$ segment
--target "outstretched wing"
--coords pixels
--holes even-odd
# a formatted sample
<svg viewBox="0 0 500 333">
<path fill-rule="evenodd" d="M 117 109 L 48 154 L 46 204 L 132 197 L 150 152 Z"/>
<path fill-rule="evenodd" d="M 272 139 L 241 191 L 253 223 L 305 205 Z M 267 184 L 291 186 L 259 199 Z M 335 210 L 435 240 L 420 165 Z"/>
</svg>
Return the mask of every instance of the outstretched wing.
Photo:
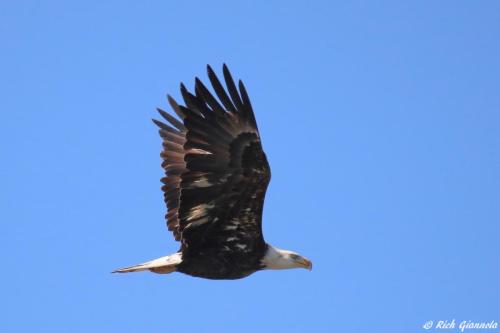
<svg viewBox="0 0 500 333">
<path fill-rule="evenodd" d="M 261 225 L 262 212 L 265 194 L 270 178 L 270 168 L 261 145 L 259 133 L 249 98 L 241 80 L 237 88 L 225 64 L 223 72 L 228 94 L 212 70 L 208 65 L 208 75 L 218 100 L 209 91 L 197 77 L 195 85 L 195 94 L 191 94 L 181 83 L 181 92 L 186 106 L 179 105 L 169 96 L 169 103 L 182 122 L 160 109 L 159 112 L 171 126 L 156 120 L 154 121 L 160 128 L 160 134 L 163 139 L 162 166 L 166 172 L 166 177 L 162 178 L 164 195 L 168 210 L 166 217 L 169 230 L 173 231 L 176 240 L 181 240 L 184 247 L 199 247 L 206 246 L 217 247 L 221 250 L 248 252 L 264 244 Z"/>
</svg>

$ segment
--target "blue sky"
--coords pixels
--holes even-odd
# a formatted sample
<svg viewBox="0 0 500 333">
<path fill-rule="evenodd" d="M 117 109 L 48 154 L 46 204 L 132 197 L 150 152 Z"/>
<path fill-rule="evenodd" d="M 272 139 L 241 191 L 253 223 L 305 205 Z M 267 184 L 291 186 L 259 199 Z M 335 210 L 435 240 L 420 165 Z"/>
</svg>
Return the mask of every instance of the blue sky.
<svg viewBox="0 0 500 333">
<path fill-rule="evenodd" d="M 500 320 L 500 273 L 498 257 L 500 250 L 500 93 L 500 4 L 496 1 L 277 1 L 263 2 L 205 1 L 174 2 L 160 1 L 129 2 L 117 1 L 3 1 L 0 5 L 0 87 L 1 219 L 0 248 L 2 255 L 2 331 L 13 332 L 421 332 L 427 320 Z M 314 271 L 300 270 L 261 272 L 239 281 L 209 281 L 176 274 L 166 276 L 151 274 L 111 275 L 110 270 L 171 253 L 179 247 L 164 227 L 164 206 L 160 189 L 160 139 L 151 120 L 156 106 L 167 107 L 166 92 L 179 99 L 179 81 L 192 87 L 195 75 L 206 81 L 205 66 L 210 63 L 219 73 L 225 61 L 235 76 L 244 80 L 250 95 L 273 174 L 266 200 L 264 219 L 265 238 L 276 246 L 292 249 L 314 260 Z"/>
</svg>

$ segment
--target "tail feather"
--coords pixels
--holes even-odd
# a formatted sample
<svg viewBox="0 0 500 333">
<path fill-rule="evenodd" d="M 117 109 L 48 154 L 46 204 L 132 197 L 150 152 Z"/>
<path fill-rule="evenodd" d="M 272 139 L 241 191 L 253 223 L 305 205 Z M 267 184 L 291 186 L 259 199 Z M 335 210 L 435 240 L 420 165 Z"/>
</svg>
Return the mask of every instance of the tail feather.
<svg viewBox="0 0 500 333">
<path fill-rule="evenodd" d="M 176 266 L 182 262 L 181 253 L 176 253 L 172 255 L 166 256 L 143 263 L 136 265 L 115 270 L 111 273 L 125 273 L 141 271 L 149 270 L 150 271 L 161 274 L 165 274 L 173 272 L 176 270 Z"/>
</svg>

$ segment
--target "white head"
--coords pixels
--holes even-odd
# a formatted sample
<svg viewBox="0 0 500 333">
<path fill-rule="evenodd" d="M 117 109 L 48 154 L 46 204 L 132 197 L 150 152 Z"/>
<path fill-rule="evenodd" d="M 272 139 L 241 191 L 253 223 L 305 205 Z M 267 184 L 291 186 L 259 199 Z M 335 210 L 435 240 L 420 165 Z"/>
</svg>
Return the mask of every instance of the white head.
<svg viewBox="0 0 500 333">
<path fill-rule="evenodd" d="M 312 269 L 312 262 L 306 258 L 301 256 L 294 252 L 277 248 L 272 246 L 268 244 L 268 249 L 265 255 L 261 260 L 261 262 L 265 269 L 282 269 L 301 268 Z"/>
</svg>

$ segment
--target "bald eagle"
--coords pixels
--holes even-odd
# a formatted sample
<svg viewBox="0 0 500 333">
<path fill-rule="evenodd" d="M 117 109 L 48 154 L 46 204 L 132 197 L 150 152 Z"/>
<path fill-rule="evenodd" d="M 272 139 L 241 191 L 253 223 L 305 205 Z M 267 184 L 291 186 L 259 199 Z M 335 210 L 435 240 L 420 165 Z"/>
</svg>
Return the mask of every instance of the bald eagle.
<svg viewBox="0 0 500 333">
<path fill-rule="evenodd" d="M 270 168 L 265 154 L 262 149 L 260 137 L 252 107 L 244 85 L 240 79 L 237 88 L 226 65 L 223 65 L 223 74 L 227 92 L 211 68 L 207 66 L 209 80 L 218 98 L 217 100 L 201 81 L 196 77 L 194 94 L 190 93 L 182 83 L 180 87 L 185 106 L 180 105 L 169 95 L 168 102 L 178 118 L 160 109 L 157 110 L 167 123 L 153 119 L 163 140 L 162 163 L 166 176 L 162 178 L 164 197 L 167 208 L 166 218 L 168 229 L 181 244 L 179 252 L 147 262 L 113 271 L 123 273 L 148 270 L 157 273 L 164 274 L 176 271 L 197 277 L 212 279 L 240 279 L 262 269 L 312 268 L 312 262 L 294 252 L 277 248 L 265 242 L 262 230 L 262 214 L 266 190 L 271 176 Z"/>
</svg>

